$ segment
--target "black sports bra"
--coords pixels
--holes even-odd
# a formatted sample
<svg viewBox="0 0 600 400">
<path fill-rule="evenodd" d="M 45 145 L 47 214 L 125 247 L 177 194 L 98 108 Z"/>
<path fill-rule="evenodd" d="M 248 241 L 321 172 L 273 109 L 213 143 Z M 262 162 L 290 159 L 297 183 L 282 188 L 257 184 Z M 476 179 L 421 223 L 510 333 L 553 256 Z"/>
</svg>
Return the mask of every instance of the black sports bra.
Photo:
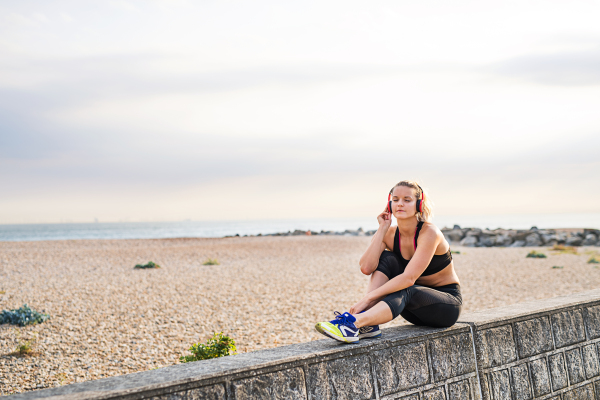
<svg viewBox="0 0 600 400">
<path fill-rule="evenodd" d="M 452 257 L 450 249 L 445 254 L 439 255 L 434 255 L 431 260 L 429 264 L 421 276 L 425 276 L 432 275 L 442 270 L 449 265 L 452 261 Z M 394 253 L 398 256 L 403 267 L 405 268 L 408 264 L 410 260 L 407 260 L 402 257 L 400 243 L 400 238 L 399 229 L 397 228 L 395 233 L 393 253 Z M 417 239 L 421 229 L 423 225 L 422 221 L 418 223 L 415 233 L 414 240 L 414 247 L 416 251 L 417 245 Z"/>
</svg>

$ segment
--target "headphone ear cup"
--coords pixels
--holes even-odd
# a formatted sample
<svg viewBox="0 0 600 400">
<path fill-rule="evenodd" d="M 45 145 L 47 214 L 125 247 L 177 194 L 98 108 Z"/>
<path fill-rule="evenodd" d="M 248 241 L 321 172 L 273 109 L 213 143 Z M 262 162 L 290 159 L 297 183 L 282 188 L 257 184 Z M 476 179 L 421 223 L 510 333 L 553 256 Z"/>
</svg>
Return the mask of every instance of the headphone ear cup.
<svg viewBox="0 0 600 400">
<path fill-rule="evenodd" d="M 391 213 L 392 213 L 392 203 L 390 200 L 388 203 L 388 212 Z"/>
<path fill-rule="evenodd" d="M 417 186 L 420 190 L 421 194 L 421 198 L 416 200 L 416 211 L 422 213 L 423 211 L 423 205 L 425 197 L 424 192 L 420 185 L 417 182 L 416 184 Z"/>
</svg>

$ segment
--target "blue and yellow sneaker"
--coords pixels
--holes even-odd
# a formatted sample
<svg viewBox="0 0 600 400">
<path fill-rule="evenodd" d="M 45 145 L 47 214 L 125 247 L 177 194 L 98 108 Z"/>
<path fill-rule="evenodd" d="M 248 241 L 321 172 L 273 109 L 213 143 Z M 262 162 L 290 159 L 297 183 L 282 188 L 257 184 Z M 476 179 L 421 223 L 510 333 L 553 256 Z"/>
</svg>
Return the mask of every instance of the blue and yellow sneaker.
<svg viewBox="0 0 600 400">
<path fill-rule="evenodd" d="M 342 342 L 349 343 L 354 343 L 359 341 L 359 329 L 354 324 L 356 318 L 347 312 L 341 314 L 336 311 L 335 313 L 336 317 L 334 320 L 327 322 L 320 322 L 315 325 L 315 329 L 320 333 Z"/>
</svg>

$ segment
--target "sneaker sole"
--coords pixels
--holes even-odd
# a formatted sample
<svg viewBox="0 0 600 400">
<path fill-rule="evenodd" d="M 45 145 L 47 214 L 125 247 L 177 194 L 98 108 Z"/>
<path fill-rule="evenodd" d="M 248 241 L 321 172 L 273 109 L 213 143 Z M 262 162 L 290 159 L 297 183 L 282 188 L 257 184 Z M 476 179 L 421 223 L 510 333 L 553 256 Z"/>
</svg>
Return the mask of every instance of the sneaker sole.
<svg viewBox="0 0 600 400">
<path fill-rule="evenodd" d="M 320 323 L 317 323 L 315 326 L 316 331 L 328 337 L 344 343 L 355 343 L 359 341 L 359 337 L 349 337 L 347 338 L 338 336 L 333 334 L 328 331 L 323 329 Z"/>
<path fill-rule="evenodd" d="M 363 334 L 359 334 L 358 336 L 360 339 L 377 338 L 381 337 L 382 335 L 381 331 L 374 331 L 376 332 L 371 332 Z"/>
</svg>

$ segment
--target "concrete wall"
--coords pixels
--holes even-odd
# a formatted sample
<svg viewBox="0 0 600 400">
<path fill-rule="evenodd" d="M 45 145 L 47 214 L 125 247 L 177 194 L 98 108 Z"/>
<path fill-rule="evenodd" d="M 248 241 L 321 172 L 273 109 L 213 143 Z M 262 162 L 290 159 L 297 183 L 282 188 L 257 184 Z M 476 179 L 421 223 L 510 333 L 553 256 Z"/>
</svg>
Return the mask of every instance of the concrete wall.
<svg viewBox="0 0 600 400">
<path fill-rule="evenodd" d="M 599 366 L 600 336 L 600 290 L 588 292 L 463 315 L 460 322 L 448 330 L 408 326 L 386 329 L 381 339 L 365 340 L 356 345 L 345 345 L 329 339 L 204 361 L 177 365 L 161 369 L 10 396 L 11 399 L 28 398 L 102 399 L 117 398 L 165 400 L 186 399 L 316 399 L 339 400 L 346 399 L 467 400 L 576 399 L 600 400 L 600 370 Z"/>
</svg>

